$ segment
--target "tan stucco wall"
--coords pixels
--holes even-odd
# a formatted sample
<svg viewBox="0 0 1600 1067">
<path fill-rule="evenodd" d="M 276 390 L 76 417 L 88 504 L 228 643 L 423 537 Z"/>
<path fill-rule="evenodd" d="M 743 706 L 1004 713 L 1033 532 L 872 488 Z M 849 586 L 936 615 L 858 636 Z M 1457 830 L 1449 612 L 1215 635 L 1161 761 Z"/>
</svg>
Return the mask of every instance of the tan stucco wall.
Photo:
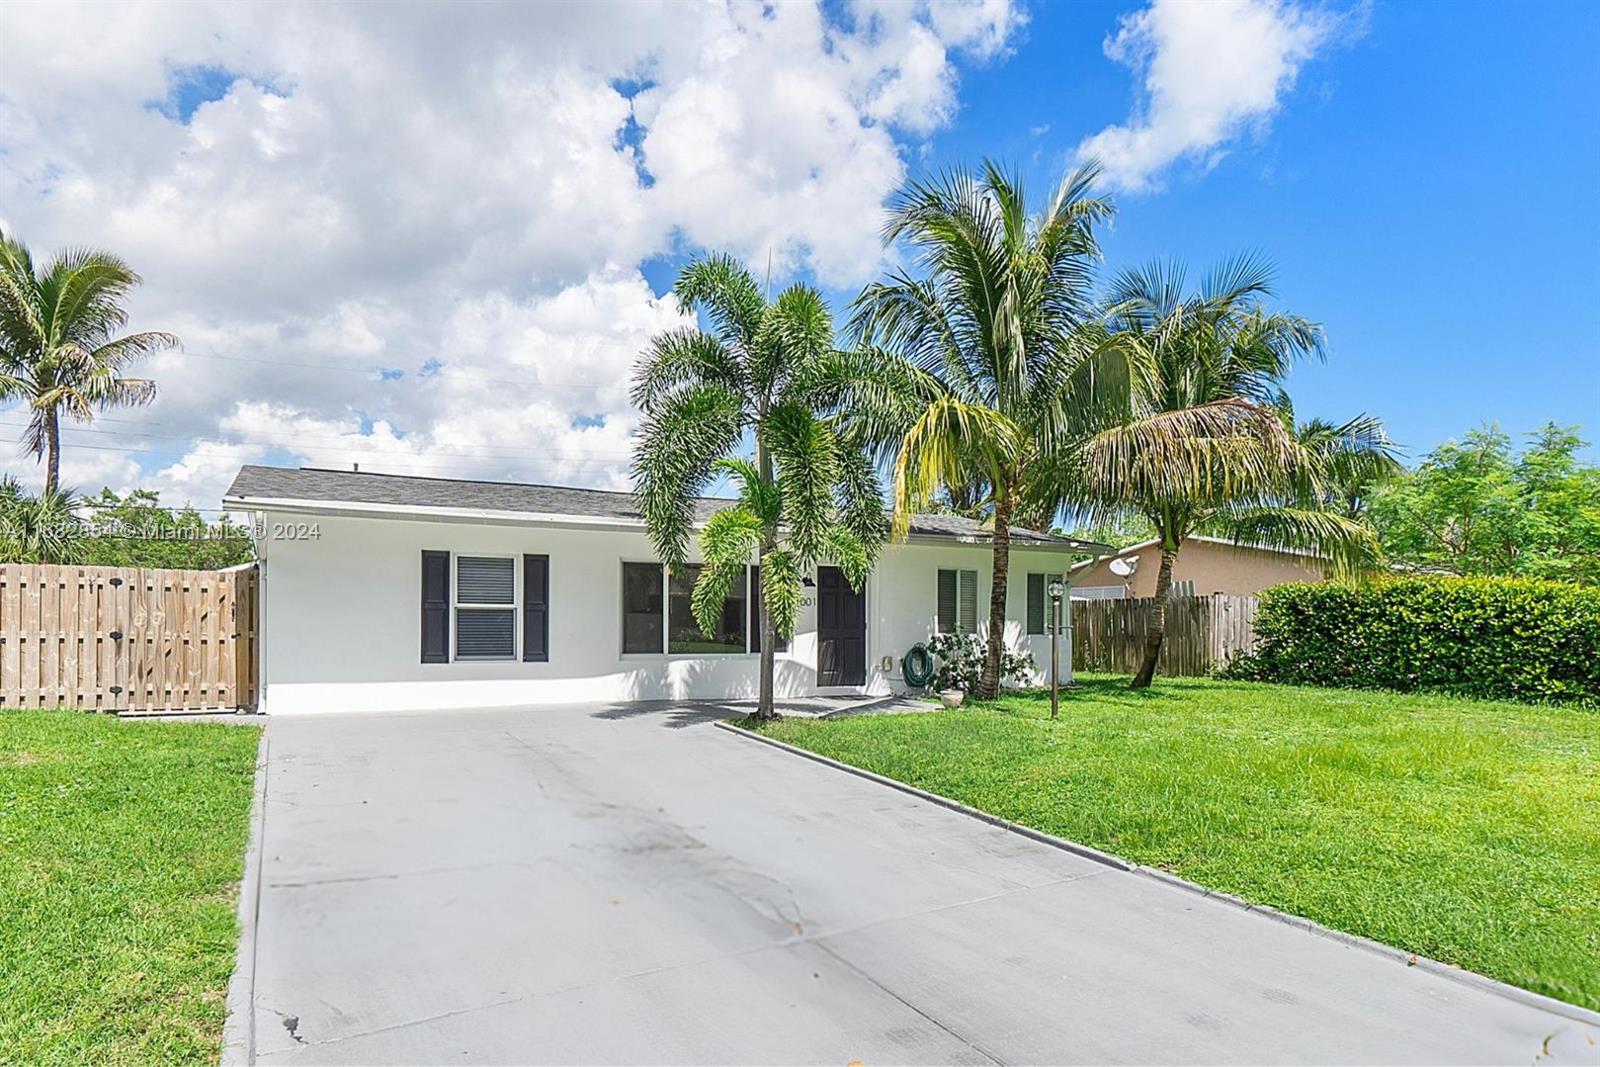
<svg viewBox="0 0 1600 1067">
<path fill-rule="evenodd" d="M 1174 581 L 1193 581 L 1195 595 L 1206 595 L 1217 592 L 1236 595 L 1254 595 L 1267 588 L 1288 582 L 1321 581 L 1326 577 L 1316 560 L 1302 556 L 1204 541 L 1191 540 L 1183 544 L 1174 567 Z M 1111 573 L 1108 559 L 1074 575 L 1073 587 L 1099 587 L 1123 585 L 1127 597 L 1153 596 L 1160 562 L 1160 550 L 1157 545 L 1138 550 L 1139 562 L 1133 577 L 1125 580 Z"/>
</svg>

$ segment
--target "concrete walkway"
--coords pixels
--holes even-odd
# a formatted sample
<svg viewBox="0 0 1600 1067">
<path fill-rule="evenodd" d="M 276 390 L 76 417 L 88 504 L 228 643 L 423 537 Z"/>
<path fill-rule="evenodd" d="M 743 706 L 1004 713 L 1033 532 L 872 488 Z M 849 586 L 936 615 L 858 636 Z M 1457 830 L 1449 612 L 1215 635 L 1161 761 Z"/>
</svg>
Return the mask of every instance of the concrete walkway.
<svg viewBox="0 0 1600 1067">
<path fill-rule="evenodd" d="M 1052 848 L 874 783 L 712 727 L 707 709 L 583 708 L 271 720 L 253 974 L 253 1022 L 253 1057 L 261 1063 L 1057 1063 L 1080 1062 L 1399 1063 L 1596 1062 L 1599 1028 Z"/>
</svg>

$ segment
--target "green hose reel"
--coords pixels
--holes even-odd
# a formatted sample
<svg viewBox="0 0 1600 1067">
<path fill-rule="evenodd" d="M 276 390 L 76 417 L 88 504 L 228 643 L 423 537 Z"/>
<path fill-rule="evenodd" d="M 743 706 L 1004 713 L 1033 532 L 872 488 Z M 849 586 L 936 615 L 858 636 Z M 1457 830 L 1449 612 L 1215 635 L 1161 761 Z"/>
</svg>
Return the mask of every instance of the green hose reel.
<svg viewBox="0 0 1600 1067">
<path fill-rule="evenodd" d="M 925 688 L 931 681 L 935 671 L 933 655 L 924 644 L 918 643 L 907 652 L 901 662 L 902 677 L 908 685 L 918 688 Z"/>
</svg>

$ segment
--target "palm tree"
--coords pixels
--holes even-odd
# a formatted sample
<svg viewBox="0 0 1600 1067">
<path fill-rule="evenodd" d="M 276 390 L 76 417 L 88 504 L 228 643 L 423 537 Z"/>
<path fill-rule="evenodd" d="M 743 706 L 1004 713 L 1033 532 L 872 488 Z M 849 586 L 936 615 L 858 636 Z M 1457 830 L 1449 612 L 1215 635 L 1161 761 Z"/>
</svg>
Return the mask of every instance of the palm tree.
<svg viewBox="0 0 1600 1067">
<path fill-rule="evenodd" d="M 33 412 L 23 440 L 23 452 L 46 461 L 45 492 L 54 493 L 59 486 L 61 414 L 82 422 L 91 422 L 97 409 L 148 403 L 157 394 L 154 381 L 122 377 L 123 366 L 138 356 L 179 346 L 177 338 L 166 332 L 148 331 L 116 336 L 128 319 L 121 300 L 141 281 L 125 262 L 109 253 L 85 249 L 69 249 L 38 270 L 26 246 L 0 232 L 0 401 L 24 396 Z"/>
<path fill-rule="evenodd" d="M 794 284 L 769 303 L 749 271 L 728 256 L 711 256 L 688 265 L 673 288 L 679 302 L 704 316 L 710 332 L 688 327 L 656 335 L 636 370 L 631 398 L 645 416 L 635 451 L 634 477 L 652 546 L 670 570 L 683 566 L 699 497 L 718 476 L 731 475 L 740 485 L 740 498 L 706 522 L 700 536 L 702 565 L 690 600 L 698 622 L 708 633 L 714 628 L 725 597 L 753 557 L 761 566 L 759 699 L 756 718 L 773 718 L 773 674 L 775 645 L 792 635 L 806 571 L 821 559 L 836 563 L 854 588 L 860 589 L 888 526 L 872 461 L 859 450 L 847 448 L 829 421 L 818 415 L 819 398 L 831 393 L 837 368 L 831 319 L 819 293 L 806 285 Z M 738 456 L 748 433 L 754 446 L 754 463 Z"/>
<path fill-rule="evenodd" d="M 895 535 L 903 537 L 912 516 L 942 497 L 991 521 L 993 561 L 985 662 L 976 696 L 986 700 L 998 692 L 1005 627 L 1010 535 L 1013 525 L 1049 530 L 1062 500 L 1055 480 L 1039 476 L 1055 459 L 1125 406 L 1128 380 L 1120 349 L 1084 344 L 1082 328 L 1095 315 L 1091 287 L 1099 251 L 1094 228 L 1113 214 L 1110 201 L 1092 194 L 1100 167 L 1090 163 L 1067 174 L 1041 213 L 1029 214 L 1021 180 L 987 161 L 977 173 L 958 168 L 925 181 L 913 181 L 897 194 L 884 233 L 886 245 L 903 240 L 914 255 L 918 277 L 902 270 L 866 288 L 853 304 L 852 335 L 859 342 L 858 371 L 839 403 L 848 431 L 894 467 Z"/>
<path fill-rule="evenodd" d="M 72 509 L 75 495 L 70 491 L 45 491 L 31 497 L 14 478 L 0 478 L 0 560 L 31 563 L 74 563 L 80 561 L 85 551 L 79 521 Z"/>
<path fill-rule="evenodd" d="M 1284 382 L 1295 360 L 1323 355 L 1322 328 L 1300 317 L 1265 311 L 1261 301 L 1271 293 L 1271 271 L 1262 261 L 1246 257 L 1225 263 L 1188 296 L 1183 268 L 1163 263 L 1123 273 L 1111 287 L 1105 320 L 1106 342 L 1125 351 L 1135 384 L 1127 423 L 1096 433 L 1078 454 L 1072 480 L 1063 486 L 1090 514 L 1105 517 L 1129 510 L 1149 521 L 1160 540 L 1161 554 L 1151 621 L 1134 689 L 1146 687 L 1152 680 L 1164 634 L 1173 567 L 1186 538 L 1202 530 L 1231 536 L 1237 541 L 1319 551 L 1340 571 L 1366 567 L 1377 555 L 1376 541 L 1368 526 L 1333 509 L 1332 476 L 1359 445 L 1381 453 L 1388 441 L 1362 426 L 1345 435 L 1315 433 L 1303 444 L 1294 434 Z"/>
</svg>

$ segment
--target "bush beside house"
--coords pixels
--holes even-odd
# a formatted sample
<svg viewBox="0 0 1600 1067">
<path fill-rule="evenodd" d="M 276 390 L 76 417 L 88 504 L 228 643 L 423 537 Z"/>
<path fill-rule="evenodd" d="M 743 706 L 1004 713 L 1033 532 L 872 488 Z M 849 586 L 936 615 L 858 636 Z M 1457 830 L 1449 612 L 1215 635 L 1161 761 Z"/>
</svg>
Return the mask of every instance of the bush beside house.
<svg viewBox="0 0 1600 1067">
<path fill-rule="evenodd" d="M 1429 576 L 1363 584 L 1291 584 L 1264 591 L 1256 621 L 1256 651 L 1230 664 L 1225 673 L 1237 678 L 1316 686 L 1450 691 L 1476 697 L 1600 703 L 1600 589 L 1542 580 Z"/>
</svg>

